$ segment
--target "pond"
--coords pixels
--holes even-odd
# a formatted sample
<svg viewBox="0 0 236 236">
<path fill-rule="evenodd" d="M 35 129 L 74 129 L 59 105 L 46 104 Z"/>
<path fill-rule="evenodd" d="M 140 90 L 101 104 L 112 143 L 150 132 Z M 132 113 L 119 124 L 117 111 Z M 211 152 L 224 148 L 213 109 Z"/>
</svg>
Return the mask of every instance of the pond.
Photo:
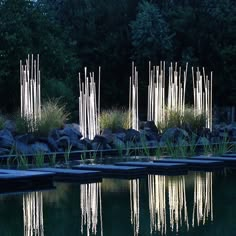
<svg viewBox="0 0 236 236">
<path fill-rule="evenodd" d="M 103 179 L 102 183 L 81 184 L 75 183 L 55 183 L 55 189 L 36 192 L 31 192 L 6 195 L 0 195 L 0 236 L 28 236 L 32 235 L 45 236 L 105 235 L 103 236 L 160 235 L 236 235 L 236 203 L 235 172 L 231 170 L 218 173 L 204 172 L 192 172 L 185 176 L 170 176 L 150 175 L 145 178 L 132 180 L 110 179 Z"/>
</svg>

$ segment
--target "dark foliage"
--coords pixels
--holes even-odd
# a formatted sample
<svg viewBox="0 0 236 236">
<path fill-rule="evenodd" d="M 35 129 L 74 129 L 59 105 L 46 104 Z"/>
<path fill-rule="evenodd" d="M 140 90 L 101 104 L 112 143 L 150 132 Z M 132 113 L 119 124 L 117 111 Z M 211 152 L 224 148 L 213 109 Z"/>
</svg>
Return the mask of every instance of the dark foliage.
<svg viewBox="0 0 236 236">
<path fill-rule="evenodd" d="M 139 100 L 145 111 L 148 59 L 158 64 L 159 60 L 187 62 L 193 66 L 205 66 L 207 71 L 214 70 L 214 104 L 235 104 L 236 94 L 236 69 L 235 65 L 236 57 L 236 0 L 155 0 L 149 1 L 133 0 L 129 1 L 125 0 L 39 0 L 35 1 L 23 0 L 0 0 L 0 110 L 10 112 L 16 110 L 19 106 L 19 60 L 26 58 L 28 53 L 40 54 L 40 62 L 42 74 L 42 89 L 44 98 L 51 97 L 63 97 L 63 101 L 68 102 L 70 111 L 77 111 L 78 82 L 77 77 L 78 72 L 83 70 L 83 66 L 87 65 L 89 70 L 97 72 L 98 66 L 102 66 L 102 88 L 101 101 L 103 108 L 113 105 L 128 105 L 128 92 L 129 76 L 131 72 L 131 61 L 136 60 L 140 73 L 140 92 L 143 96 Z"/>
</svg>

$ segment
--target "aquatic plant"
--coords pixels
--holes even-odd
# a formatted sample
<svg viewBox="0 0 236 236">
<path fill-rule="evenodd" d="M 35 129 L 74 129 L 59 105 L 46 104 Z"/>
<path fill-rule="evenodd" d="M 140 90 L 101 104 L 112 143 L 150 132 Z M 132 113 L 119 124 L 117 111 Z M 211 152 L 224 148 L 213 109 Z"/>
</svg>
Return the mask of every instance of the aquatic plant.
<svg viewBox="0 0 236 236">
<path fill-rule="evenodd" d="M 56 163 L 56 153 L 51 154 L 53 155 L 49 155 L 49 162 L 51 167 L 54 167 Z"/>
<path fill-rule="evenodd" d="M 44 153 L 40 152 L 37 152 L 34 156 L 34 163 L 37 168 L 43 167 L 45 163 L 45 158 Z"/>
<path fill-rule="evenodd" d="M 15 159 L 17 163 L 17 169 L 28 169 L 29 167 L 28 159 L 25 154 L 19 154 L 17 155 L 16 155 Z"/>
</svg>

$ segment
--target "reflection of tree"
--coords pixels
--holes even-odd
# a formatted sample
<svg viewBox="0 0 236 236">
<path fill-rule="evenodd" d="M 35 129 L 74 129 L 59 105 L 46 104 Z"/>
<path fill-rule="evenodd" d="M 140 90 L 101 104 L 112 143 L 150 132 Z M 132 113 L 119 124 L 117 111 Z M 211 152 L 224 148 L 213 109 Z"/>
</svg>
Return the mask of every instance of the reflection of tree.
<svg viewBox="0 0 236 236">
<path fill-rule="evenodd" d="M 138 235 L 139 233 L 139 179 L 129 180 L 130 188 L 130 200 L 131 218 L 131 223 L 134 227 L 134 235 Z"/>
<path fill-rule="evenodd" d="M 202 220 L 202 222 L 203 226 L 205 224 L 207 219 L 210 218 L 212 222 L 213 220 L 213 205 L 212 184 L 212 173 L 210 172 L 206 172 L 208 173 L 203 173 L 199 174 L 199 173 L 195 174 L 194 183 L 194 202 L 192 220 L 192 225 L 194 228 L 195 222 L 195 216 L 196 218 L 197 224 L 198 226 Z"/>
<path fill-rule="evenodd" d="M 88 236 L 91 234 L 89 233 L 96 234 L 97 232 L 97 228 L 100 217 L 101 231 L 101 236 L 103 235 L 102 211 L 101 194 L 101 183 L 92 183 L 90 184 L 81 184 L 80 187 L 80 196 L 81 216 L 81 232 L 83 235 L 84 231 L 84 226 L 86 226 L 87 234 Z"/>
<path fill-rule="evenodd" d="M 23 195 L 23 210 L 24 230 L 24 236 L 34 236 L 32 235 L 39 236 L 43 236 L 44 234 L 43 210 L 43 199 L 42 192 L 35 192 L 31 193 L 28 193 Z"/>
<path fill-rule="evenodd" d="M 167 223 L 169 223 L 172 231 L 175 229 L 178 233 L 180 226 L 186 225 L 187 229 L 189 228 L 187 210 L 186 199 L 185 184 L 185 180 L 184 176 L 174 177 L 176 178 L 169 178 L 164 176 L 152 175 L 148 175 L 149 199 L 150 221 L 150 227 L 151 235 L 155 231 L 159 231 L 163 235 L 165 235 L 167 230 Z M 167 219 L 166 209 L 169 205 L 169 218 Z M 167 188 L 168 191 L 166 191 L 166 186 Z"/>
</svg>

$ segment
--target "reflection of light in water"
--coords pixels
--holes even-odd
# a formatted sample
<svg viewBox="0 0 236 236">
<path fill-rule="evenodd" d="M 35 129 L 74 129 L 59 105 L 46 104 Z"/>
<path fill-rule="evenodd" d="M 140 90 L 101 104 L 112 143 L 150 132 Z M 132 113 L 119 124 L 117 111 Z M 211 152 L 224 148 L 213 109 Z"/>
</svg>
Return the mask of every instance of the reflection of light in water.
<svg viewBox="0 0 236 236">
<path fill-rule="evenodd" d="M 23 210 L 24 230 L 24 236 L 34 236 L 32 235 L 39 236 L 43 236 L 44 234 L 43 212 L 43 201 L 42 192 L 31 192 L 33 193 L 28 193 L 23 195 Z"/>
<path fill-rule="evenodd" d="M 212 175 L 211 171 L 206 173 L 199 174 L 195 174 L 194 185 L 194 204 L 193 209 L 192 224 L 193 228 L 195 224 L 195 216 L 197 221 L 197 225 L 199 225 L 201 220 L 204 225 L 206 222 L 207 218 L 211 217 L 210 218 L 212 222 L 213 220 L 213 206 L 212 185 Z"/>
<path fill-rule="evenodd" d="M 160 234 L 165 234 L 166 232 L 166 209 L 165 202 L 166 204 L 165 193 L 165 176 L 151 175 L 149 175 L 148 178 L 149 199 L 150 222 L 150 231 L 152 235 L 152 232 L 157 230 L 162 233 Z"/>
<path fill-rule="evenodd" d="M 101 192 L 101 183 L 92 183 L 90 184 L 81 184 L 80 187 L 80 196 L 81 216 L 81 232 L 83 235 L 85 225 L 87 228 L 87 235 L 89 236 L 91 231 L 93 235 L 97 233 L 97 227 L 99 218 L 100 218 L 101 230 L 101 236 L 103 235 L 102 216 Z M 100 213 L 99 215 L 99 211 L 100 209 Z"/>
<path fill-rule="evenodd" d="M 129 180 L 130 188 L 130 200 L 131 218 L 131 223 L 134 227 L 134 235 L 138 235 L 139 233 L 139 179 Z"/>
<path fill-rule="evenodd" d="M 150 227 L 151 235 L 155 231 L 159 231 L 163 235 L 165 235 L 167 230 L 167 222 L 169 223 L 172 231 L 175 229 L 177 233 L 180 226 L 186 225 L 188 231 L 189 228 L 186 199 L 185 184 L 185 178 L 182 176 L 170 178 L 164 176 L 152 175 L 148 175 L 149 200 L 150 222 Z M 169 217 L 167 220 L 166 208 L 167 210 L 167 203 L 169 206 Z M 167 185 L 168 195 L 166 193 L 166 187 Z M 168 197 L 168 203 L 167 200 L 167 195 Z"/>
<path fill-rule="evenodd" d="M 170 219 L 170 226 L 172 231 L 174 230 L 174 226 L 176 228 L 176 232 L 178 232 L 180 226 L 183 226 L 183 222 L 184 220 L 184 225 L 186 225 L 188 231 L 189 227 L 188 218 L 186 200 L 185 184 L 185 180 L 184 176 L 179 176 L 174 178 L 169 179 L 168 184 L 169 205 Z"/>
</svg>

